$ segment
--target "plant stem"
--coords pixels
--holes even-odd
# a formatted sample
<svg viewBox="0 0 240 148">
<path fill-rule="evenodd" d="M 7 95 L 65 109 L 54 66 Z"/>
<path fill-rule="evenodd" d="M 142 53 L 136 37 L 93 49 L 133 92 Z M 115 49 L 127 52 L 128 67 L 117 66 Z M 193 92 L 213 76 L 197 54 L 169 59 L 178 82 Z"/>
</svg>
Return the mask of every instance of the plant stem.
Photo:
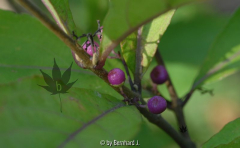
<svg viewBox="0 0 240 148">
<path fill-rule="evenodd" d="M 178 98 L 176 91 L 174 87 L 170 78 L 170 76 L 166 82 L 167 87 L 171 97 L 172 101 L 172 107 L 171 107 L 174 112 L 178 122 L 178 126 L 180 127 L 185 126 L 183 127 L 187 127 L 186 124 L 183 111 L 182 105 L 182 101 L 179 99 Z M 159 65 L 163 65 L 165 67 L 164 61 L 163 60 L 159 51 L 159 49 L 157 49 L 155 56 L 155 58 L 157 62 Z M 191 141 L 188 131 L 185 132 L 181 134 L 188 140 L 188 141 L 194 145 L 195 144 Z"/>
<path fill-rule="evenodd" d="M 182 109 L 184 107 L 191 97 L 193 92 L 195 91 L 193 90 L 191 90 L 186 96 L 185 98 L 184 96 L 185 100 L 181 103 Z"/>
<path fill-rule="evenodd" d="M 140 26 L 138 30 L 137 41 L 136 57 L 135 71 L 134 76 L 134 85 L 135 83 L 138 87 L 138 90 L 137 90 L 140 95 L 142 90 L 141 86 L 141 82 L 142 68 L 141 61 L 142 63 L 142 50 L 141 45 L 142 39 L 141 34 L 142 36 L 142 29 Z"/>
<path fill-rule="evenodd" d="M 171 97 L 172 101 L 172 108 L 174 108 L 178 105 L 177 104 L 178 97 L 175 89 L 170 78 L 170 76 L 166 82 L 167 87 Z M 155 58 L 158 64 L 158 65 L 162 65 L 166 68 L 163 60 L 159 51 L 159 50 L 158 48 L 155 54 Z"/>
<path fill-rule="evenodd" d="M 194 148 L 195 146 L 195 144 L 190 141 L 189 140 L 184 138 L 175 130 L 174 129 L 166 120 L 159 115 L 156 115 L 151 113 L 145 109 L 140 107 L 138 107 L 138 110 L 152 123 L 156 125 L 163 130 L 174 139 L 177 144 L 182 148 Z"/>
<path fill-rule="evenodd" d="M 120 54 L 120 51 L 119 53 L 120 59 L 121 59 L 123 64 L 128 77 L 129 83 L 132 91 L 136 92 L 136 91 L 133 85 L 134 85 L 129 72 L 127 64 L 124 59 Z"/>
<path fill-rule="evenodd" d="M 54 23 L 45 15 L 37 8 L 27 0 L 18 0 L 22 6 L 23 6 L 39 19 L 48 29 L 52 30 L 54 34 L 58 37 L 72 50 L 82 59 L 89 68 L 90 70 L 102 79 L 121 95 L 121 92 L 119 88 L 115 87 L 112 86 L 108 81 L 107 75 L 108 75 L 107 71 L 104 69 L 93 69 L 91 65 L 91 61 L 89 60 L 89 56 L 85 53 L 81 47 L 77 47 L 77 46 L 73 40 L 67 35 Z M 145 109 L 138 106 L 138 110 L 152 123 L 156 125 L 162 129 L 167 133 L 183 148 L 191 148 L 195 145 L 182 137 L 160 116 L 155 115 L 149 112 Z M 125 94 L 128 98 L 132 98 L 136 97 L 141 98 L 141 103 L 145 104 L 140 95 L 130 90 L 126 87 L 122 85 L 122 88 Z M 141 77 L 138 75 L 136 81 L 141 87 Z M 138 74 L 142 74 L 141 73 L 141 68 L 138 68 Z"/>
</svg>

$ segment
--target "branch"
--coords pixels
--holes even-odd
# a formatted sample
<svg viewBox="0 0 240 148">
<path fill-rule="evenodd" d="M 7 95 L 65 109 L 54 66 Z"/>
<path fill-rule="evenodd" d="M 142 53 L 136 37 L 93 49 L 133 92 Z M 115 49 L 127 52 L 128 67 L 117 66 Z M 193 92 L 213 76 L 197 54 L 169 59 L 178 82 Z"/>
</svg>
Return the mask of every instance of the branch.
<svg viewBox="0 0 240 148">
<path fill-rule="evenodd" d="M 121 55 L 119 51 L 118 55 L 120 58 L 123 64 L 128 77 L 129 83 L 132 91 L 136 92 L 135 87 L 134 89 L 134 85 L 129 72 L 127 64 L 124 59 Z"/>
<path fill-rule="evenodd" d="M 182 109 L 184 107 L 191 97 L 194 91 L 195 90 L 191 90 L 186 96 L 185 98 L 184 96 L 185 100 L 181 103 Z"/>
<path fill-rule="evenodd" d="M 164 83 L 166 84 L 172 100 L 172 108 L 174 108 L 178 105 L 177 104 L 178 97 L 175 89 L 170 78 L 170 76 L 169 76 L 167 81 Z M 155 58 L 158 64 L 158 65 L 162 65 L 166 68 L 163 60 L 159 51 L 159 50 L 158 48 L 155 54 Z"/>
<path fill-rule="evenodd" d="M 182 148 L 195 148 L 195 144 L 191 141 L 188 139 L 186 139 L 183 137 L 175 130 L 174 129 L 166 120 L 159 115 L 156 115 L 151 113 L 145 109 L 140 107 L 138 107 L 138 109 L 141 113 L 142 114 L 152 123 L 156 125 L 163 130 L 174 139 L 177 144 Z"/>
<path fill-rule="evenodd" d="M 141 45 L 142 39 L 141 34 L 142 36 L 142 29 L 140 26 L 138 30 L 137 41 L 136 57 L 136 64 L 134 76 L 134 85 L 135 83 L 138 87 L 138 90 L 137 90 L 140 95 L 142 90 L 141 86 L 141 82 L 142 68 L 141 61 L 142 63 L 142 48 L 141 50 L 142 46 Z"/>
<path fill-rule="evenodd" d="M 90 65 L 89 67 L 91 67 L 91 62 L 88 55 L 83 51 L 81 47 L 78 47 L 72 39 L 67 35 L 54 23 L 45 15 L 37 8 L 27 0 L 18 0 L 20 3 L 22 5 L 40 20 L 45 26 L 51 30 L 72 50 L 86 63 L 84 64 Z M 156 125 L 161 128 L 169 134 L 181 147 L 186 148 L 194 147 L 193 143 L 187 139 L 185 139 L 178 134 L 161 116 L 155 115 L 147 111 L 147 109 L 143 108 L 138 108 L 139 111 L 152 123 Z M 104 69 L 96 69 L 90 68 L 90 70 L 102 79 L 121 95 L 120 89 L 109 84 L 107 76 L 108 74 L 106 70 Z M 135 93 L 130 90 L 125 86 L 122 86 L 122 88 L 127 97 L 131 98 L 138 97 L 136 98 L 141 98 L 141 100 L 143 104 L 145 103 L 139 95 Z"/>
<path fill-rule="evenodd" d="M 183 126 L 186 127 L 186 124 L 183 112 L 182 105 L 181 106 L 182 102 L 179 98 L 178 100 L 178 97 L 176 91 L 174 87 L 170 78 L 170 76 L 166 82 L 166 84 L 172 100 L 172 109 L 174 112 L 176 116 L 178 122 L 178 126 L 181 127 Z M 159 65 L 163 65 L 165 67 L 164 61 L 163 60 L 159 51 L 159 49 L 157 49 L 155 56 L 155 58 L 157 62 Z M 188 133 L 188 131 L 184 132 L 186 133 L 182 133 L 183 136 L 191 142 L 192 142 Z"/>
</svg>

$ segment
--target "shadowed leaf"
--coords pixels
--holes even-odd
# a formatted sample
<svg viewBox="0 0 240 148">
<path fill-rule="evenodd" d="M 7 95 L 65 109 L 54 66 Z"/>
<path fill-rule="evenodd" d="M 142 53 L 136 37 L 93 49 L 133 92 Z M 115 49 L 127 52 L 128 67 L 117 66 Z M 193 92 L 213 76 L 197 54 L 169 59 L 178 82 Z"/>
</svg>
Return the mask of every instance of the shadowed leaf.
<svg viewBox="0 0 240 148">
<path fill-rule="evenodd" d="M 234 73 L 234 72 L 239 71 L 240 67 L 240 38 L 239 40 L 240 32 L 240 28 L 239 30 L 240 22 L 240 9 L 238 9 L 229 21 L 228 23 L 222 31 L 215 40 L 215 41 L 212 45 L 207 55 L 197 76 L 193 85 L 193 88 L 199 87 L 199 86 L 209 82 L 213 82 L 219 80 L 223 79 L 222 78 Z"/>
<path fill-rule="evenodd" d="M 109 95 L 92 90 L 76 88 L 72 88 L 62 101 L 63 105 L 63 113 L 58 112 L 59 108 L 59 101 L 58 96 L 51 96 L 44 90 L 35 85 L 43 81 L 41 77 L 34 77 L 21 80 L 11 84 L 0 86 L 0 102 L 5 102 L 0 105 L 4 108 L 1 112 L 0 118 L 2 122 L 0 127 L 1 135 L 5 135 L 0 138 L 1 147 L 7 148 L 10 147 L 19 147 L 19 143 L 23 147 L 28 147 L 35 144 L 39 147 L 58 147 L 62 144 L 63 146 L 75 148 L 83 147 L 91 148 L 95 148 L 99 147 L 99 140 L 104 139 L 115 140 L 112 138 L 130 140 L 141 131 L 141 125 L 144 124 L 141 114 L 138 111 L 134 106 L 127 106 L 121 101 Z"/>
</svg>

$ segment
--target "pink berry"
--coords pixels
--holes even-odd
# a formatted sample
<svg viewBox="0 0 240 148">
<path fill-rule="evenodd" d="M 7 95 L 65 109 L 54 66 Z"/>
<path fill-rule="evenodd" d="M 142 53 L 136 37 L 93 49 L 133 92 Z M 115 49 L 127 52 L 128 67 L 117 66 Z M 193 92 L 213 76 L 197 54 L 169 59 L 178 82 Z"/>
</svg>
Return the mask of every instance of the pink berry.
<svg viewBox="0 0 240 148">
<path fill-rule="evenodd" d="M 108 79 L 111 85 L 115 86 L 116 87 L 122 86 L 124 84 L 125 80 L 125 74 L 122 70 L 118 68 L 115 68 L 111 70 L 108 74 Z"/>
<path fill-rule="evenodd" d="M 93 56 L 93 52 L 92 47 L 90 43 L 90 41 L 88 41 L 82 46 L 84 50 L 86 50 L 87 53 L 91 56 Z M 99 46 L 98 43 L 94 41 L 94 50 L 96 53 Z"/>
<path fill-rule="evenodd" d="M 168 74 L 164 66 L 160 65 L 159 65 L 155 67 L 152 71 L 150 75 L 151 78 L 154 83 L 159 84 L 163 84 L 168 78 Z"/>
<path fill-rule="evenodd" d="M 152 97 L 152 98 L 148 100 L 148 105 L 147 103 L 149 111 L 154 114 L 159 114 L 166 110 L 167 106 L 167 103 L 165 99 L 159 96 L 156 96 Z"/>
</svg>

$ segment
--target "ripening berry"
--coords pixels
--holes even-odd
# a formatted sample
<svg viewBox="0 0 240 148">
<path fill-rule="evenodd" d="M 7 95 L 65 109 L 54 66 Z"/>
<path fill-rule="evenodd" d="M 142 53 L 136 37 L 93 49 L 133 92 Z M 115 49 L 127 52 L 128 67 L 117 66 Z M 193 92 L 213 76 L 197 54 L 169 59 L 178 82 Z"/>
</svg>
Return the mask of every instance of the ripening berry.
<svg viewBox="0 0 240 148">
<path fill-rule="evenodd" d="M 125 74 L 122 70 L 118 68 L 115 68 L 111 70 L 108 74 L 108 80 L 110 83 L 112 85 L 116 87 L 122 86 L 124 84 L 125 80 Z"/>
<path fill-rule="evenodd" d="M 159 84 L 163 84 L 168 78 L 168 74 L 164 66 L 160 65 L 159 65 L 155 67 L 152 71 L 150 75 L 151 78 L 154 83 Z"/>
<path fill-rule="evenodd" d="M 93 55 L 92 47 L 90 41 L 88 41 L 82 46 L 85 51 L 86 49 L 86 51 L 90 56 L 94 56 Z M 99 46 L 98 43 L 94 41 L 94 45 L 95 43 L 94 48 L 94 50 L 96 53 Z"/>
<path fill-rule="evenodd" d="M 165 99 L 160 96 L 156 96 L 152 97 L 151 99 L 149 99 L 147 104 L 148 106 L 149 111 L 154 114 L 159 114 L 163 112 L 167 107 L 167 103 Z"/>
</svg>

